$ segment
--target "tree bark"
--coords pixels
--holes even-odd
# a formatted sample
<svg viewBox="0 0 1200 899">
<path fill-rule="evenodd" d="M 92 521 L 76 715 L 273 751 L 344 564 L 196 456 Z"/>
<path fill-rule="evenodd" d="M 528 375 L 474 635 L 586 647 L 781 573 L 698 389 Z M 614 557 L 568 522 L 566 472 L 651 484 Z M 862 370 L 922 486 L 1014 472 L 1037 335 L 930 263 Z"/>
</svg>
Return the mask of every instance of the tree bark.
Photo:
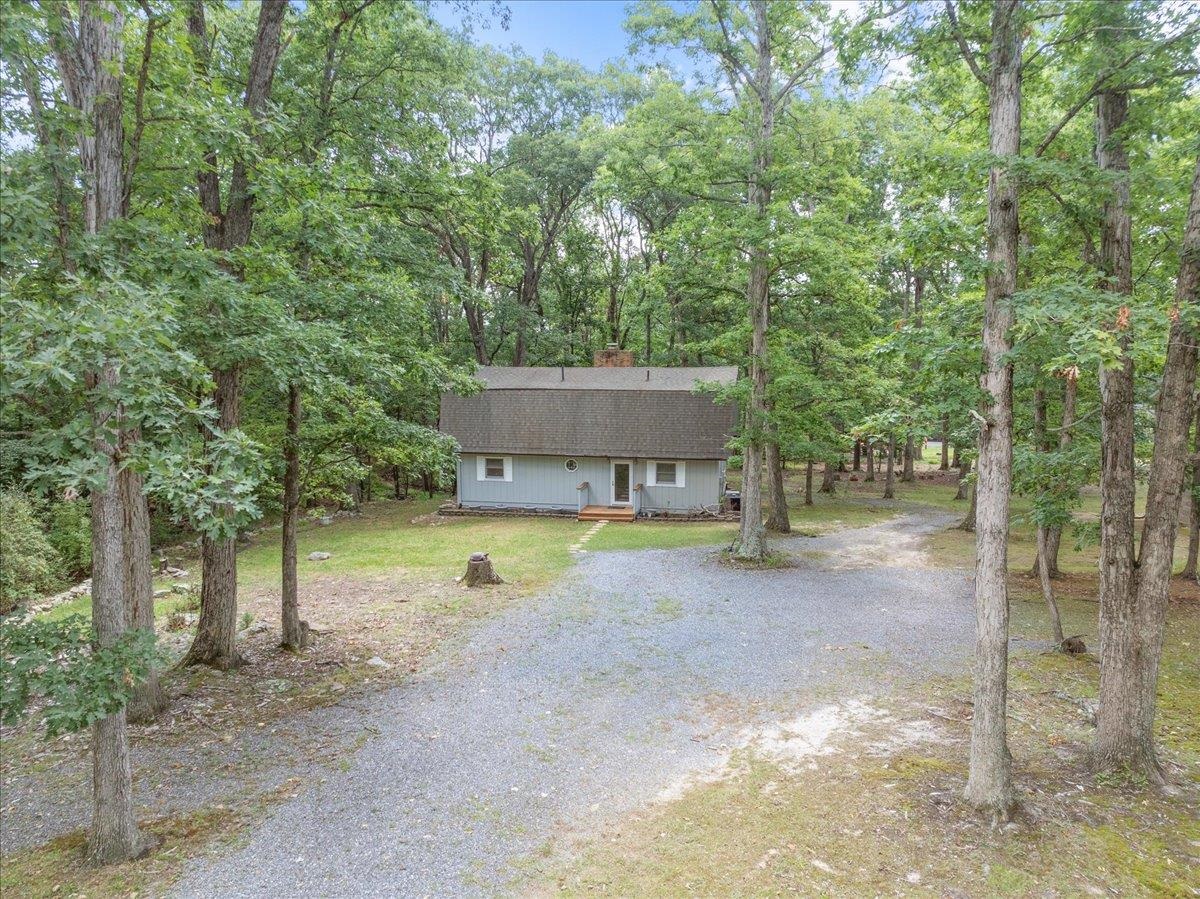
<svg viewBox="0 0 1200 899">
<path fill-rule="evenodd" d="M 301 492 L 300 477 L 300 426 L 302 418 L 302 393 L 299 383 L 289 383 L 284 444 L 284 459 L 285 465 L 283 486 L 281 644 L 283 648 L 296 652 L 307 645 L 308 626 L 300 620 L 298 605 L 297 544 Z"/>
<path fill-rule="evenodd" d="M 862 440 L 855 440 L 853 447 L 852 466 L 852 471 L 856 472 L 861 471 L 861 460 Z"/>
<path fill-rule="evenodd" d="M 1144 524 L 1135 572 L 1122 581 L 1127 556 L 1123 530 L 1115 530 L 1116 544 L 1102 561 L 1113 569 L 1101 583 L 1101 673 L 1094 761 L 1099 770 L 1141 771 L 1155 781 L 1162 781 L 1153 739 L 1157 679 L 1161 655 L 1180 500 L 1184 477 L 1198 357 L 1196 332 L 1187 323 L 1200 306 L 1200 159 L 1194 174 L 1176 285 L 1175 304 L 1158 402 Z M 1123 285 L 1130 252 L 1128 221 L 1128 179 L 1118 181 L 1117 199 L 1106 212 L 1102 244 L 1112 243 L 1114 266 L 1118 286 Z M 1123 121 L 1126 103 L 1122 94 L 1101 95 L 1098 134 L 1103 153 L 1117 152 L 1117 172 L 1124 156 L 1119 137 L 1113 134 Z M 1124 470 L 1126 435 L 1122 429 L 1113 435 L 1112 458 L 1105 454 L 1106 469 Z M 1132 497 L 1126 511 L 1124 489 L 1132 491 L 1132 479 L 1116 496 L 1123 506 L 1111 509 L 1119 529 L 1132 514 Z M 1124 428 L 1126 417 L 1120 409 L 1112 408 L 1115 425 Z M 1103 514 L 1110 512 L 1106 500 Z"/>
<path fill-rule="evenodd" d="M 865 482 L 872 482 L 876 481 L 874 443 L 868 440 L 865 447 L 866 465 L 866 475 L 864 479 Z"/>
<path fill-rule="evenodd" d="M 1118 764 L 1127 757 L 1135 760 L 1139 769 L 1157 770 L 1152 743 L 1137 745 L 1134 720 L 1138 698 L 1135 622 L 1135 529 L 1134 368 L 1130 352 L 1129 307 L 1125 305 L 1112 325 L 1123 354 L 1115 367 L 1101 366 L 1099 377 L 1101 401 L 1101 541 L 1099 561 L 1101 688 L 1106 700 L 1097 721 L 1096 762 L 1101 767 Z M 1133 293 L 1129 164 L 1121 133 L 1127 115 L 1128 93 L 1112 90 L 1099 95 L 1096 106 L 1096 156 L 1100 170 L 1115 176 L 1111 195 L 1104 201 L 1101 236 L 1102 289 L 1127 298 Z"/>
<path fill-rule="evenodd" d="M 150 562 L 149 511 L 141 474 L 125 466 L 120 475 L 125 520 L 124 547 L 126 574 L 131 612 L 130 619 L 133 627 L 148 630 L 152 635 L 155 630 L 153 591 L 153 578 Z M 137 723 L 150 722 L 168 707 L 168 697 L 162 686 L 157 668 L 152 666 L 147 672 L 145 679 L 136 686 L 127 709 L 128 720 Z M 135 443 L 141 436 L 136 434 L 131 437 Z"/>
<path fill-rule="evenodd" d="M 118 422 L 110 420 L 102 424 L 96 447 L 107 459 L 106 482 L 91 493 L 92 535 L 92 619 L 96 642 L 101 646 L 113 645 L 123 637 L 129 626 L 127 599 L 130 588 L 126 553 L 125 516 L 118 451 L 114 430 Z M 127 860 L 139 855 L 143 844 L 134 819 L 132 804 L 132 775 L 128 746 L 126 709 L 92 724 L 93 772 L 93 816 L 87 854 L 96 863 L 105 864 Z M 103 388 L 116 389 L 119 377 L 115 365 L 108 363 L 98 379 Z M 85 11 L 80 28 L 82 45 L 88 15 Z"/>
<path fill-rule="evenodd" d="M 958 528 L 970 532 L 976 532 L 978 500 L 977 492 L 974 486 L 969 487 L 968 508 L 963 520 Z"/>
<path fill-rule="evenodd" d="M 891 434 L 889 437 L 886 468 L 885 486 L 882 499 L 893 499 L 895 495 L 895 448 L 896 444 L 895 435 Z"/>
<path fill-rule="evenodd" d="M 113 2 L 96 2 L 80 5 L 77 33 L 66 4 L 53 7 L 62 25 L 51 40 L 68 101 L 81 114 L 78 141 L 82 176 L 84 232 L 97 235 L 105 225 L 121 216 L 124 191 L 124 133 L 122 121 L 123 8 Z M 110 646 L 125 636 L 131 620 L 130 575 L 138 563 L 133 554 L 145 550 L 144 565 L 149 573 L 148 543 L 128 530 L 139 519 L 137 507 L 127 516 L 126 501 L 143 502 L 139 482 L 121 480 L 122 456 L 137 433 L 125 430 L 124 409 L 118 400 L 115 406 L 92 407 L 93 449 L 105 467 L 105 483 L 92 491 L 92 622 L 97 645 Z M 102 865 L 136 857 L 145 847 L 133 815 L 126 709 L 95 722 L 91 728 L 93 813 L 86 852 L 91 860 Z M 119 394 L 121 368 L 116 360 L 104 360 L 97 371 L 88 373 L 87 382 L 101 398 Z"/>
<path fill-rule="evenodd" d="M 181 661 L 180 666 L 203 664 L 221 670 L 231 670 L 241 665 L 243 661 L 236 648 L 237 600 L 236 586 L 237 576 L 236 538 L 221 539 L 203 535 L 201 542 L 202 579 L 200 612 L 196 633 L 190 648 Z M 214 399 L 218 412 L 218 428 L 224 433 L 235 427 L 239 418 L 240 389 L 238 369 L 215 371 Z M 210 433 L 205 433 L 206 442 L 215 436 Z"/>
<path fill-rule="evenodd" d="M 1037 532 L 1037 543 L 1038 553 L 1037 560 L 1039 581 L 1050 617 L 1054 642 L 1057 649 L 1063 649 L 1064 637 L 1059 610 L 1054 594 L 1048 565 L 1047 538 L 1047 528 L 1038 525 Z"/>
<path fill-rule="evenodd" d="M 487 553 L 473 553 L 469 560 L 466 571 L 463 576 L 462 583 L 468 587 L 474 587 L 504 583 L 503 579 L 495 572 L 494 567 Z"/>
<path fill-rule="evenodd" d="M 968 499 L 969 483 L 968 479 L 971 469 L 971 464 L 970 460 L 964 459 L 959 466 L 959 473 L 957 491 L 955 500 L 961 501 Z"/>
<path fill-rule="evenodd" d="M 915 449 L 915 444 L 913 435 L 909 434 L 906 438 L 903 453 L 903 466 L 900 481 L 906 483 L 912 483 L 915 479 L 914 469 Z"/>
<path fill-rule="evenodd" d="M 765 458 L 769 488 L 769 514 L 766 524 L 767 530 L 777 533 L 789 533 L 791 529 L 785 489 L 783 460 L 777 442 L 770 440 L 765 447 Z"/>
<path fill-rule="evenodd" d="M 813 488 L 813 473 L 814 465 L 811 459 L 806 462 L 805 485 L 805 505 L 810 506 L 814 505 Z"/>
<path fill-rule="evenodd" d="M 1195 418 L 1195 433 L 1191 466 L 1191 482 L 1188 554 L 1181 576 L 1193 580 L 1200 580 L 1197 575 L 1197 564 L 1200 553 L 1200 394 L 1192 398 L 1196 407 Z"/>
<path fill-rule="evenodd" d="M 1011 298 L 1016 286 L 1019 235 L 1017 178 L 1008 168 L 1020 155 L 1021 66 L 1022 30 L 1020 0 L 1001 0 L 993 5 L 992 34 L 988 87 L 990 151 L 996 161 L 989 171 L 987 238 L 988 247 L 984 310 L 982 387 L 987 397 L 985 423 L 981 426 L 976 497 L 977 552 L 975 586 L 976 628 L 974 679 L 974 707 L 966 801 L 997 819 L 1008 819 L 1015 805 L 1006 727 L 1008 639 L 1007 549 L 1012 460 L 1012 367 L 1007 357 L 1011 349 L 1010 333 L 1014 323 Z"/>
<path fill-rule="evenodd" d="M 740 533 L 734 556 L 742 560 L 761 561 L 766 553 L 765 532 L 761 515 L 762 435 L 766 422 L 766 343 L 769 315 L 769 290 L 770 252 L 761 236 L 751 249 L 747 293 L 751 330 L 749 361 L 750 392 L 747 413 L 747 436 L 744 454 Z M 771 198 L 771 186 L 767 176 L 771 165 L 775 107 L 775 88 L 773 74 L 773 49 L 766 0 L 755 0 L 752 4 L 757 46 L 754 93 L 760 105 L 760 121 L 753 142 L 753 167 L 749 179 L 747 201 L 755 220 L 761 224 L 765 233 Z"/>
<path fill-rule="evenodd" d="M 834 495 L 836 491 L 836 471 L 833 463 L 827 460 L 823 463 L 823 470 L 822 483 L 819 492 Z"/>
<path fill-rule="evenodd" d="M 1078 387 L 1076 371 L 1072 370 L 1065 374 L 1061 423 L 1059 435 L 1059 451 L 1066 454 L 1073 442 Z M 1059 559 L 1063 526 L 1056 526 L 1049 529 L 1047 535 L 1046 549 L 1049 577 L 1054 578 L 1060 577 Z"/>
</svg>

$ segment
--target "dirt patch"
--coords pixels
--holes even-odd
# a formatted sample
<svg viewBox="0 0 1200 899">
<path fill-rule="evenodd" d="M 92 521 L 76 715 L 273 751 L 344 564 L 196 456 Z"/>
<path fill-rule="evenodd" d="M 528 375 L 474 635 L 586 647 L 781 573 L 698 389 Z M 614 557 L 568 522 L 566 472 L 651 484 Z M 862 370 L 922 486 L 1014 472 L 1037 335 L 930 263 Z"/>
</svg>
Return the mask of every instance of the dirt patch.
<svg viewBox="0 0 1200 899">
<path fill-rule="evenodd" d="M 961 803 L 970 705 L 961 685 L 944 682 L 887 708 L 858 700 L 829 705 L 756 733 L 720 767 L 701 772 L 662 796 L 662 800 L 577 848 L 574 859 L 540 876 L 536 895 L 652 895 L 667 891 L 702 896 L 763 894 L 999 896 L 1003 895 L 1192 896 L 1200 863 L 1200 789 L 1185 778 L 1168 794 L 1093 778 L 1081 763 L 1083 734 L 1076 709 L 1066 702 L 1040 706 L 1021 690 L 1014 696 L 1012 745 L 1021 804 L 1018 820 L 997 830 Z M 1020 724 L 1027 716 L 1037 725 Z"/>
<path fill-rule="evenodd" d="M 716 555 L 718 562 L 726 567 L 738 570 L 779 570 L 797 567 L 798 561 L 792 553 L 776 550 L 770 550 L 766 552 L 761 560 L 739 558 L 729 550 L 725 550 Z"/>
</svg>

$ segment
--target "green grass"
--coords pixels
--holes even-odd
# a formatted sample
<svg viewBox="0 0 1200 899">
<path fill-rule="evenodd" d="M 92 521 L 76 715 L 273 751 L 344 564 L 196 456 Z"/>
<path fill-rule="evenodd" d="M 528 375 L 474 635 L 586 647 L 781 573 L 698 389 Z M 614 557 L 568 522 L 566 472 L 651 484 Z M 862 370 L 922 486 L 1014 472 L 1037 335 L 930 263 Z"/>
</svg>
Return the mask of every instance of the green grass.
<svg viewBox="0 0 1200 899">
<path fill-rule="evenodd" d="M 1200 641 L 1200 610 L 1189 602 L 1172 603 L 1167 624 L 1159 674 L 1156 722 L 1159 741 L 1192 771 L 1193 779 L 1200 779 L 1200 678 L 1200 669 L 1195 660 Z M 1074 696 L 1095 699 L 1098 695 L 1099 669 L 1094 660 L 1080 660 L 1058 653 L 1021 652 L 1015 656 L 1010 675 L 1012 689 L 1033 695 L 1041 695 L 1054 690 L 1064 690 Z M 1013 638 L 1051 642 L 1048 612 L 1039 592 L 1012 591 L 1010 629 Z M 1098 602 L 1060 596 L 1057 600 L 1066 635 L 1082 634 L 1091 654 L 1098 654 Z"/>
<path fill-rule="evenodd" d="M 89 594 L 84 595 L 58 605 L 43 613 L 40 617 L 46 620 L 58 621 L 73 615 L 81 615 L 85 617 L 90 617 L 91 611 L 91 598 Z M 172 593 L 155 600 L 154 605 L 156 618 L 165 617 L 176 611 L 182 610 L 196 601 L 182 594 Z M 156 583 L 155 588 L 169 587 L 171 582 L 163 582 L 162 584 Z"/>
<path fill-rule="evenodd" d="M 501 575 L 508 581 L 531 587 L 544 584 L 571 565 L 568 547 L 583 535 L 590 525 L 567 518 L 432 516 L 442 499 L 429 500 L 385 501 L 367 504 L 361 516 L 336 518 L 328 527 L 305 522 L 298 535 L 299 575 L 301 582 L 331 576 L 421 578 L 448 580 L 463 573 L 471 552 L 488 552 Z M 251 546 L 239 553 L 239 584 L 263 588 L 279 585 L 281 552 L 278 529 L 258 535 Z M 330 552 L 331 558 L 321 562 L 307 561 L 307 555 L 314 551 Z"/>
<path fill-rule="evenodd" d="M 639 522 L 629 523 L 610 523 L 599 530 L 585 546 L 589 551 L 608 550 L 670 549 L 702 545 L 718 545 L 730 543 L 736 536 L 739 527 L 733 522 Z"/>
<path fill-rule="evenodd" d="M 298 787 L 299 779 L 293 779 L 235 809 L 226 804 L 205 807 L 182 815 L 139 822 L 141 833 L 157 844 L 155 850 L 142 858 L 121 864 L 95 866 L 85 860 L 86 832 L 79 830 L 57 837 L 42 846 L 7 854 L 0 870 L 0 894 L 7 899 L 52 899 L 58 897 L 133 897 L 162 894 L 164 887 L 173 882 L 197 847 L 212 843 L 231 846 L 246 827 L 257 821 L 277 798 Z"/>
<path fill-rule="evenodd" d="M 838 529 L 870 526 L 895 516 L 899 511 L 894 504 L 842 490 L 832 496 L 818 493 L 814 494 L 814 503 L 810 506 L 804 505 L 802 496 L 789 497 L 789 516 L 793 531 L 800 533 L 823 533 Z"/>
<path fill-rule="evenodd" d="M 929 539 L 929 547 L 936 562 L 949 567 L 973 567 L 975 559 L 976 533 L 951 528 L 934 535 Z M 1008 547 L 1009 570 L 1015 572 L 1031 571 L 1036 555 L 1036 529 L 1032 522 L 1019 516 L 1019 512 L 1013 518 L 1010 528 Z M 1094 542 L 1088 541 L 1080 545 L 1069 529 L 1063 534 L 1059 557 L 1060 570 L 1068 574 L 1096 574 L 1099 546 Z M 1177 534 L 1175 554 L 1175 568 L 1181 570 L 1187 555 L 1188 530 L 1181 528 Z M 1136 526 L 1140 534 L 1140 520 Z"/>
</svg>

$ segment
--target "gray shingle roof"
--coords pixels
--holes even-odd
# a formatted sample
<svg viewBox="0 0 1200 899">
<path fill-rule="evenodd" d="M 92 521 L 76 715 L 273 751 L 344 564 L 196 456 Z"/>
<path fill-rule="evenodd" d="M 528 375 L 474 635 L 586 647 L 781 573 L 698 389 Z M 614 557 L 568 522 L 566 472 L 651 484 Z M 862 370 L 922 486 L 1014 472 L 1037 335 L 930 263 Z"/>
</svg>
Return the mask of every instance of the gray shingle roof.
<svg viewBox="0 0 1200 899">
<path fill-rule="evenodd" d="M 476 376 L 491 389 L 620 390 L 691 391 L 698 382 L 730 384 L 737 380 L 737 366 L 679 367 L 513 367 L 486 366 L 478 370 Z"/>
<path fill-rule="evenodd" d="M 471 398 L 446 393 L 441 400 L 441 429 L 455 437 L 464 452 L 497 452 L 523 454 L 586 455 L 650 458 L 723 459 L 729 455 L 725 447 L 732 435 L 737 418 L 735 405 L 715 405 L 711 396 L 691 392 L 696 381 L 730 383 L 736 379 L 736 367 L 686 368 L 651 368 L 648 382 L 645 368 L 482 368 L 478 375 L 489 387 Z"/>
</svg>

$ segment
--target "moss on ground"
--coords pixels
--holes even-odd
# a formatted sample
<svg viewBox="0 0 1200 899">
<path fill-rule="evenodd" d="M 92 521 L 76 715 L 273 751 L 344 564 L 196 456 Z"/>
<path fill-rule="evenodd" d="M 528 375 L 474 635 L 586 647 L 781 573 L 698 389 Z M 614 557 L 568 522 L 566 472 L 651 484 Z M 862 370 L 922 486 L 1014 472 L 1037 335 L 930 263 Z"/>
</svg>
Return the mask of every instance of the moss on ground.
<svg viewBox="0 0 1200 899">
<path fill-rule="evenodd" d="M 86 831 L 78 830 L 54 839 L 41 847 L 7 854 L 0 870 L 0 894 L 9 899 L 57 899 L 61 897 L 87 897 L 95 899 L 157 895 L 179 875 L 186 861 L 196 854 L 237 840 L 248 825 L 260 819 L 273 801 L 293 793 L 301 785 L 294 781 L 237 808 L 220 805 L 203 808 L 188 814 L 139 822 L 142 833 L 157 843 L 151 853 L 140 859 L 120 864 L 98 867 L 85 860 Z"/>
<path fill-rule="evenodd" d="M 1200 707 L 1200 668 L 1194 661 L 1200 626 L 1200 608 L 1191 602 L 1172 604 L 1159 693 L 1158 735 L 1176 787 L 1169 793 L 1125 781 L 1090 776 L 1085 753 L 1092 734 L 1085 702 L 1095 696 L 1098 672 L 1094 659 L 1026 649 L 1014 653 L 1010 694 L 1010 739 L 1022 809 L 1015 825 L 995 831 L 959 801 L 966 774 L 965 751 L 969 735 L 969 677 L 938 678 L 894 695 L 902 718 L 923 717 L 936 728 L 937 738 L 878 754 L 862 748 L 892 735 L 886 724 L 872 723 L 838 741 L 837 753 L 785 768 L 751 751 L 735 754 L 725 778 L 695 785 L 676 800 L 644 809 L 580 846 L 546 849 L 527 870 L 537 893 L 638 896 L 875 895 L 1038 896 L 1101 895 L 1191 898 L 1200 884 Z M 1045 612 L 1039 601 L 1014 602 L 1014 633 L 1036 635 L 1045 629 Z M 1069 599 L 1063 602 L 1065 620 L 1076 627 L 1095 617 L 1095 604 Z"/>
</svg>

